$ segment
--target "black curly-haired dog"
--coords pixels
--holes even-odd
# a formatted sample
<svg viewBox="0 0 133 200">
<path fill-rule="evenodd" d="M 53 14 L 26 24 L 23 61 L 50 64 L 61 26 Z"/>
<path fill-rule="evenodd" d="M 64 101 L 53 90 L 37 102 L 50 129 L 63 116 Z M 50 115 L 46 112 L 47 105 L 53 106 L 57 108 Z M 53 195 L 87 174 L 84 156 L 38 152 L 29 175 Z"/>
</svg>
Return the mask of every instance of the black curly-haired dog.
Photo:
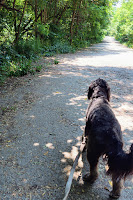
<svg viewBox="0 0 133 200">
<path fill-rule="evenodd" d="M 90 173 L 85 175 L 82 180 L 92 183 L 95 181 L 98 176 L 98 171 L 97 167 L 99 158 L 102 155 L 106 155 L 108 162 L 109 170 L 108 168 L 107 174 L 112 176 L 113 188 L 109 196 L 113 198 L 119 198 L 122 187 L 122 183 L 128 175 L 133 175 L 133 144 L 131 145 L 129 153 L 125 153 L 123 149 L 123 145 L 122 134 L 120 125 L 115 116 L 109 104 L 110 98 L 110 88 L 105 80 L 99 78 L 95 81 L 92 82 L 88 90 L 88 99 L 91 100 L 88 106 L 86 117 L 86 123 L 84 136 L 87 137 L 87 146 L 86 144 L 87 152 L 87 158 L 90 165 Z"/>
</svg>

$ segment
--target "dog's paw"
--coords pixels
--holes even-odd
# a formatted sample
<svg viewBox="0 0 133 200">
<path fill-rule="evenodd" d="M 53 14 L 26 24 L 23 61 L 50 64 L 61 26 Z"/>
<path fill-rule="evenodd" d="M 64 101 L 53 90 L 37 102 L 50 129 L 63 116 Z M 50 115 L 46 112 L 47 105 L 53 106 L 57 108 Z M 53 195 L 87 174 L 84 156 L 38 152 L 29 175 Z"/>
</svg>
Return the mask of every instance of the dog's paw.
<svg viewBox="0 0 133 200">
<path fill-rule="evenodd" d="M 118 199 L 120 196 L 120 194 L 114 193 L 112 190 L 109 195 L 110 198 L 114 199 Z"/>
<path fill-rule="evenodd" d="M 83 176 L 83 181 L 85 182 L 89 182 L 87 183 L 93 184 L 97 178 L 98 176 L 98 174 L 97 174 L 94 176 L 93 176 L 88 173 L 87 174 Z"/>
</svg>

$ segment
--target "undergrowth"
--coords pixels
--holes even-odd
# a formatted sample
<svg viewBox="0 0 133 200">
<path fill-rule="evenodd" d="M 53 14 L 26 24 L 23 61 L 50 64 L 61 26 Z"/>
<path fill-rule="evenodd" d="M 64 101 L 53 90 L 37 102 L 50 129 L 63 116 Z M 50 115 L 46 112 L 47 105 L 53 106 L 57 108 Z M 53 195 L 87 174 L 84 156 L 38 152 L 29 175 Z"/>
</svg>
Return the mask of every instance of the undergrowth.
<svg viewBox="0 0 133 200">
<path fill-rule="evenodd" d="M 3 43 L 0 47 L 0 83 L 2 83 L 5 81 L 6 77 L 17 76 L 17 77 L 27 75 L 28 73 L 35 74 L 36 72 L 40 72 L 42 68 L 42 66 L 36 66 L 32 64 L 35 60 L 42 56 L 47 57 L 53 56 L 53 55 L 61 53 L 61 54 L 70 53 L 74 53 L 77 49 L 89 46 L 91 42 L 84 41 L 80 42 L 76 40 L 70 45 L 71 44 L 67 40 L 63 40 L 60 38 L 55 39 L 55 41 L 50 41 L 46 43 L 47 42 L 40 39 L 30 38 L 28 39 L 23 39 L 19 40 L 17 44 L 13 45 L 12 43 L 8 42 Z M 53 64 L 57 64 L 60 62 L 55 60 Z"/>
<path fill-rule="evenodd" d="M 49 45 L 44 45 L 38 38 L 37 42 L 35 39 L 30 39 L 28 40 L 21 40 L 14 46 L 10 44 L 8 45 L 3 43 L 0 47 L 0 83 L 4 82 L 6 77 L 17 76 L 23 76 L 29 74 L 27 73 L 35 74 L 35 72 L 40 72 L 42 68 L 42 66 L 32 66 L 32 62 L 41 56 L 43 56 L 48 57 L 58 53 L 65 53 L 74 52 L 75 50 L 76 49 L 68 44 L 70 43 L 57 41 L 52 45 L 48 44 Z"/>
</svg>

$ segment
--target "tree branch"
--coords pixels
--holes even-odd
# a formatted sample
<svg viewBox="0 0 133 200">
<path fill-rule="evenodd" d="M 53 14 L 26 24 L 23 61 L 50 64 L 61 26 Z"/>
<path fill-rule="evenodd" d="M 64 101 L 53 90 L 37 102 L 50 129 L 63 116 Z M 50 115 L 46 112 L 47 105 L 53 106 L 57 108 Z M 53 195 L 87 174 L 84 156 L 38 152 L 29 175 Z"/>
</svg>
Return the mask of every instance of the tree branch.
<svg viewBox="0 0 133 200">
<path fill-rule="evenodd" d="M 15 42 L 17 42 L 19 38 L 20 31 L 20 27 L 23 19 L 26 6 L 27 2 L 27 0 L 25 0 L 24 6 L 22 14 L 19 25 L 18 26 L 18 30 L 17 30 Z"/>
<path fill-rule="evenodd" d="M 56 25 L 58 25 L 60 21 L 62 16 L 67 9 L 69 9 L 69 6 L 66 4 L 60 14 L 59 13 L 55 16 L 56 20 L 57 18 Z"/>
<path fill-rule="evenodd" d="M 0 3 L 0 7 L 4 7 L 5 9 L 13 11 L 21 12 L 21 11 L 15 8 L 9 7 L 7 5 Z"/>
</svg>

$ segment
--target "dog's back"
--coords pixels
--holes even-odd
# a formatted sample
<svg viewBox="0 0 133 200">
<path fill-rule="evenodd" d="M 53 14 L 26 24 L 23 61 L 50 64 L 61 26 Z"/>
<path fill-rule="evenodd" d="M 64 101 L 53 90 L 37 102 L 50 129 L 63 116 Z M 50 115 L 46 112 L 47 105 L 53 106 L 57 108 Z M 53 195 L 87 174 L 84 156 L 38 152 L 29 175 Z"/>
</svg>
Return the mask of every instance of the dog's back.
<svg viewBox="0 0 133 200">
<path fill-rule="evenodd" d="M 122 145 L 122 138 L 121 129 L 120 125 L 113 112 L 107 100 L 103 97 L 98 97 L 100 98 L 93 98 L 88 107 L 86 115 L 86 123 L 85 134 L 89 136 L 89 138 L 93 140 L 97 144 L 102 145 L 103 143 L 105 149 L 104 150 L 106 152 L 110 145 L 113 145 L 118 142 Z M 107 143 L 107 147 L 106 145 Z"/>
</svg>

